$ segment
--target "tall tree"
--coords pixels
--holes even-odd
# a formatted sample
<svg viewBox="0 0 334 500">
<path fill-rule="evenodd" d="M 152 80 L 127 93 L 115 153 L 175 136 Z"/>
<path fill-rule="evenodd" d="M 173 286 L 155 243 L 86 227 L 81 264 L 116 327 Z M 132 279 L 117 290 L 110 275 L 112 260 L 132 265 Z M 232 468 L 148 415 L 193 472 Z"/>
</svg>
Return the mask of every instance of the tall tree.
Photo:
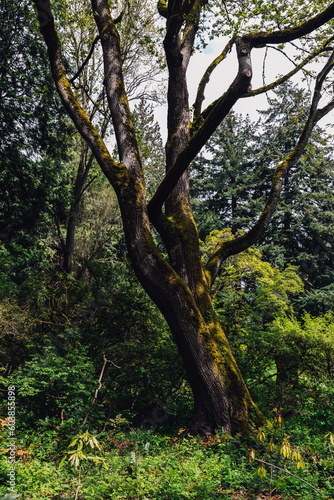
<svg viewBox="0 0 334 500">
<path fill-rule="evenodd" d="M 268 172 L 266 176 L 263 175 L 265 166 L 258 161 L 259 145 L 259 128 L 256 123 L 251 122 L 249 116 L 245 119 L 231 111 L 220 126 L 212 136 L 201 153 L 191 166 L 190 188 L 192 199 L 192 205 L 197 223 L 200 236 L 203 240 L 208 236 L 213 229 L 221 230 L 230 226 L 233 233 L 240 229 L 246 229 L 259 211 L 259 193 L 255 194 L 255 190 L 260 191 L 265 183 L 269 179 Z"/>
<path fill-rule="evenodd" d="M 304 280 L 307 294 L 300 298 L 298 307 L 302 310 L 306 308 L 311 314 L 320 314 L 332 309 L 332 287 L 334 279 L 333 252 L 334 241 L 333 237 L 334 213 L 333 185 L 334 181 L 333 148 L 333 136 L 320 126 L 316 126 L 302 156 L 285 178 L 282 196 L 273 220 L 272 228 L 263 237 L 261 243 L 266 256 L 281 263 L 288 262 L 298 265 L 300 273 Z M 282 159 L 290 148 L 296 143 L 305 117 L 305 110 L 310 97 L 297 88 L 290 85 L 280 88 L 272 99 L 270 107 L 262 113 L 266 132 L 259 141 L 262 148 L 260 163 L 269 164 L 274 159 Z"/>
<path fill-rule="evenodd" d="M 161 136 L 160 127 L 154 118 L 154 113 L 153 106 L 146 103 L 144 99 L 141 99 L 139 103 L 135 107 L 133 115 L 134 125 L 136 130 L 138 143 L 142 161 L 146 184 L 146 189 L 148 197 L 153 196 L 154 192 L 164 176 L 165 157 L 165 153 Z"/>
<path fill-rule="evenodd" d="M 215 16 L 206 19 L 201 15 L 207 2 L 193 0 L 189 1 L 159 2 L 159 12 L 166 20 L 164 43 L 168 72 L 168 137 L 166 147 L 166 175 L 149 203 L 146 196 L 145 183 L 137 139 L 124 84 L 120 36 L 107 0 L 92 0 L 90 13 L 94 18 L 99 33 L 104 63 L 104 83 L 117 143 L 119 162 L 112 158 L 98 131 L 92 124 L 79 102 L 67 77 L 50 0 L 35 0 L 43 36 L 48 47 L 50 62 L 54 78 L 65 107 L 84 139 L 89 145 L 102 169 L 117 194 L 129 256 L 135 273 L 147 293 L 158 306 L 166 319 L 181 355 L 194 398 L 194 412 L 191 433 L 211 434 L 219 427 L 231 432 L 248 430 L 251 418 L 259 423 L 261 418 L 245 385 L 226 338 L 215 314 L 210 294 L 210 289 L 224 260 L 230 255 L 243 251 L 256 241 L 267 227 L 277 204 L 286 173 L 302 154 L 314 126 L 334 105 L 334 100 L 319 107 L 322 91 L 334 63 L 334 51 L 330 49 L 331 33 L 329 22 L 334 17 L 334 4 L 323 2 L 309 4 L 301 12 L 295 4 L 277 4 L 277 9 L 260 2 L 248 2 L 246 11 L 243 3 L 225 2 L 227 14 L 221 13 L 219 32 L 224 32 L 224 23 L 235 32 L 222 55 L 235 45 L 239 66 L 237 74 L 225 93 L 205 110 L 201 110 L 203 93 L 213 65 L 201 83 L 194 108 L 194 123 L 190 119 L 186 73 L 193 52 L 197 32 L 202 33 Z M 277 85 L 295 73 L 313 58 L 323 56 L 323 67 L 315 79 L 315 91 L 306 122 L 297 144 L 285 159 L 277 165 L 266 206 L 253 226 L 246 234 L 218 243 L 206 265 L 202 265 L 198 233 L 190 205 L 188 166 L 237 101 L 265 91 L 267 87 L 250 91 L 252 75 L 251 50 L 269 44 L 282 44 L 301 39 L 303 59 L 292 72 L 271 85 Z M 159 250 L 152 235 L 151 222 L 161 235 L 169 255 L 168 261 Z M 254 16 L 262 23 L 252 30 L 250 21 Z"/>
<path fill-rule="evenodd" d="M 16 281 L 24 281 L 29 273 L 29 267 L 39 263 L 42 245 L 38 248 L 40 238 L 46 236 L 45 227 L 52 222 L 55 214 L 61 216 L 68 200 L 67 176 L 63 166 L 66 155 L 67 135 L 73 127 L 67 118 L 54 85 L 43 40 L 39 33 L 37 20 L 31 4 L 27 1 L 13 1 L 1 0 L 0 5 L 1 26 L 0 31 L 0 187 L 1 194 L 0 209 L 0 240 L 4 244 L 3 250 L 7 256 L 7 270 L 11 254 L 13 266 L 12 273 Z M 23 252 L 31 255 L 24 259 Z M 2 276 L 1 283 L 5 281 Z"/>
</svg>

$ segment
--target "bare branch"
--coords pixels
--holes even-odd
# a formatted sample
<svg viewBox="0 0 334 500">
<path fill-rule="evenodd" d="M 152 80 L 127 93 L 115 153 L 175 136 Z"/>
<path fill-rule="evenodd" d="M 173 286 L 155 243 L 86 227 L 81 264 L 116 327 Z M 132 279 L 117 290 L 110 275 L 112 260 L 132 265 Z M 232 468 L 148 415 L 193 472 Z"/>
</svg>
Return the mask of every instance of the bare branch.
<svg viewBox="0 0 334 500">
<path fill-rule="evenodd" d="M 263 464 L 270 465 L 268 466 L 273 467 L 283 472 L 288 474 L 306 484 L 313 489 L 318 493 L 325 498 L 325 497 L 322 492 L 313 486 L 312 484 L 296 475 L 290 472 L 285 468 L 284 469 L 273 464 L 269 462 L 259 459 L 255 458 L 254 460 L 259 462 Z"/>
<path fill-rule="evenodd" d="M 95 392 L 94 397 L 89 408 L 85 417 L 81 425 L 83 427 L 87 422 L 88 418 L 95 403 L 98 395 L 99 390 L 102 388 L 102 379 L 106 364 L 108 362 L 112 363 L 115 367 L 120 369 L 120 367 L 116 365 L 113 361 L 109 360 L 103 354 L 103 364 L 99 379 L 98 378 L 98 383 L 99 385 Z"/>
<path fill-rule="evenodd" d="M 334 40 L 334 36 L 328 40 L 320 47 L 313 52 L 299 64 L 295 66 L 295 68 L 285 75 L 279 78 L 273 82 L 257 89 L 252 90 L 248 92 L 241 97 L 250 97 L 264 93 L 275 88 L 283 83 L 289 79 L 299 71 L 307 64 L 316 57 L 322 53 L 328 50 L 332 50 L 328 45 Z"/>
<path fill-rule="evenodd" d="M 92 44 L 92 46 L 85 60 L 82 64 L 81 66 L 75 74 L 70 80 L 69 82 L 72 83 L 79 77 L 85 67 L 88 63 L 93 54 L 95 47 L 100 38 L 98 35 L 94 40 Z"/>
<path fill-rule="evenodd" d="M 122 20 L 127 8 L 128 8 L 129 4 L 129 0 L 126 0 L 124 5 L 123 9 L 117 18 L 114 19 L 114 21 L 115 25 L 119 24 Z"/>
<path fill-rule="evenodd" d="M 203 0 L 196 0 L 193 2 L 193 6 L 187 16 L 186 23 L 183 34 L 181 45 L 181 52 L 183 56 L 184 60 L 184 66 L 187 67 L 188 65 L 193 48 L 195 36 L 198 28 L 202 6 Z"/>
<path fill-rule="evenodd" d="M 272 49 L 280 53 L 281 54 L 296 67 L 297 65 L 294 60 L 290 57 L 288 55 L 285 51 L 277 47 L 268 45 L 265 47 L 268 49 Z"/>
<path fill-rule="evenodd" d="M 214 70 L 219 64 L 221 62 L 226 58 L 227 54 L 231 50 L 237 36 L 233 36 L 229 41 L 219 56 L 216 57 L 213 62 L 209 65 L 202 78 L 199 85 L 196 98 L 194 105 L 194 120 L 200 117 L 202 103 L 204 99 L 204 92 L 207 85 L 210 79 L 211 75 Z"/>
<path fill-rule="evenodd" d="M 263 233 L 267 227 L 278 202 L 283 186 L 283 182 L 289 170 L 299 159 L 303 153 L 309 138 L 316 123 L 332 109 L 334 108 L 334 99 L 324 107 L 320 109 L 317 108 L 321 97 L 321 90 L 326 77 L 334 66 L 334 51 L 317 78 L 313 97 L 308 118 L 297 144 L 289 156 L 282 161 L 277 167 L 273 178 L 271 190 L 265 207 L 258 220 L 248 232 L 241 236 L 225 241 L 220 242 L 209 259 L 206 268 L 206 273 L 209 284 L 212 286 L 222 263 L 227 257 L 243 251 L 250 247 Z"/>
</svg>

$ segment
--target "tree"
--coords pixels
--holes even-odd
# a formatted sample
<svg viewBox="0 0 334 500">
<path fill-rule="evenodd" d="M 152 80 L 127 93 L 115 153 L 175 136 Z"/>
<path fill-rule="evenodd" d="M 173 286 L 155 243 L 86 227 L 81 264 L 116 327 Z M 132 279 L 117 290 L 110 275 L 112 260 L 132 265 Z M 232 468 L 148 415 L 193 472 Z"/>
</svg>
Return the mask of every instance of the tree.
<svg viewBox="0 0 334 500">
<path fill-rule="evenodd" d="M 264 174 L 265 165 L 261 164 L 258 159 L 259 148 L 259 128 L 258 124 L 251 122 L 249 116 L 245 119 L 231 111 L 207 143 L 198 157 L 191 165 L 190 187 L 192 199 L 192 205 L 201 239 L 205 239 L 213 229 L 220 230 L 231 227 L 233 235 L 238 230 L 249 227 L 259 211 L 259 199 L 263 201 L 259 194 L 255 195 L 254 190 L 263 192 L 263 184 L 269 180 L 268 171 Z"/>
<path fill-rule="evenodd" d="M 323 128 L 316 126 L 301 158 L 286 176 L 282 196 L 273 220 L 272 229 L 260 240 L 266 257 L 277 262 L 288 262 L 298 265 L 300 274 L 304 281 L 307 293 L 299 299 L 298 310 L 306 309 L 312 314 L 321 314 L 331 309 L 332 300 L 333 266 L 333 233 L 334 213 L 333 184 L 334 178 L 333 161 L 333 137 Z M 267 164 L 270 158 L 283 158 L 292 145 L 296 143 L 305 117 L 305 110 L 309 96 L 294 86 L 288 85 L 277 90 L 269 108 L 262 113 L 267 132 L 259 141 L 262 149 L 261 162 Z"/>
<path fill-rule="evenodd" d="M 138 145 L 141 155 L 145 177 L 147 196 L 151 197 L 164 176 L 165 157 L 165 153 L 161 136 L 159 124 L 154 119 L 154 113 L 153 106 L 148 104 L 147 105 L 143 99 L 135 107 L 133 115 L 134 124 L 138 139 Z"/>
<path fill-rule="evenodd" d="M 15 2 L 3 0 L 0 6 L 1 23 L 0 34 L 0 190 L 2 194 L 0 204 L 0 243 L 1 275 L 0 295 L 8 297 L 15 288 L 27 280 L 31 272 L 31 267 L 39 265 L 45 256 L 43 239 L 47 237 L 45 227 L 53 223 L 55 216 L 61 216 L 68 202 L 67 175 L 64 166 L 68 141 L 67 137 L 73 126 L 67 118 L 55 88 L 44 43 L 38 29 L 38 24 L 32 7 L 28 1 Z"/>
<path fill-rule="evenodd" d="M 219 20 L 235 32 L 224 50 L 222 58 L 232 46 L 236 47 L 239 66 L 238 73 L 224 94 L 202 112 L 203 93 L 209 76 L 213 69 L 212 64 L 200 85 L 194 109 L 194 122 L 190 120 L 186 72 L 194 47 L 197 32 L 201 34 L 209 22 L 202 16 L 206 3 L 200 1 L 159 3 L 159 12 L 166 20 L 164 44 L 168 71 L 168 137 L 166 147 L 166 175 L 151 200 L 147 202 L 144 178 L 138 144 L 125 89 L 122 68 L 120 36 L 107 0 L 92 0 L 90 12 L 98 28 L 104 61 L 104 83 L 118 148 L 118 162 L 111 156 L 98 131 L 92 124 L 79 102 L 68 80 L 49 0 L 35 0 L 41 31 L 47 45 L 53 75 L 64 106 L 116 192 L 121 211 L 128 252 L 133 268 L 142 286 L 157 305 L 166 319 L 179 350 L 194 397 L 194 413 L 190 431 L 204 435 L 212 434 L 216 428 L 224 428 L 227 432 L 247 431 L 251 420 L 260 423 L 261 416 L 254 404 L 243 380 L 213 307 L 210 291 L 221 265 L 227 257 L 245 250 L 259 238 L 267 227 L 277 204 L 286 173 L 302 154 L 314 125 L 334 107 L 334 100 L 319 107 L 322 91 L 328 82 L 327 77 L 334 64 L 334 52 L 330 49 L 331 29 L 329 22 L 334 17 L 334 4 L 311 3 L 300 12 L 293 3 L 273 10 L 266 4 L 255 2 L 248 5 L 225 2 L 226 16 Z M 277 165 L 266 206 L 251 229 L 246 234 L 219 242 L 206 264 L 202 265 L 198 233 L 190 205 L 188 166 L 238 100 L 268 90 L 268 85 L 256 90 L 250 90 L 252 68 L 250 56 L 253 49 L 268 44 L 283 44 L 300 39 L 302 53 L 305 57 L 289 74 L 273 83 L 269 88 L 281 83 L 314 58 L 324 56 L 324 66 L 315 78 L 315 89 L 307 120 L 297 144 L 285 159 Z M 163 256 L 153 238 L 151 223 L 160 234 L 168 252 L 168 259 Z M 249 21 L 255 16 L 262 23 L 252 28 Z M 224 24 L 219 25 L 220 33 L 224 32 Z M 212 4 L 212 11 L 219 7 Z"/>
</svg>

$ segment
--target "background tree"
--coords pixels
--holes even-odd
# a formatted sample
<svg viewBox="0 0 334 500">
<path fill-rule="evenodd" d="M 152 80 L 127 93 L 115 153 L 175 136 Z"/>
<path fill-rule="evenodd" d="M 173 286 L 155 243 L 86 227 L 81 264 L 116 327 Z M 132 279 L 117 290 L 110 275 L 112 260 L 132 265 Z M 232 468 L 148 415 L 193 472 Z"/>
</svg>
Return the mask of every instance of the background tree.
<svg viewBox="0 0 334 500">
<path fill-rule="evenodd" d="M 101 50 L 98 43 L 99 37 L 95 23 L 89 13 L 89 1 L 81 0 L 73 3 L 64 1 L 56 4 L 56 14 L 62 26 L 60 34 L 69 67 L 69 72 L 72 76 L 71 81 L 86 113 L 98 129 L 102 138 L 109 142 L 113 140 L 113 134 L 105 89 L 100 83 L 103 78 L 103 59 Z M 136 100 L 144 98 L 157 103 L 163 93 L 161 88 L 158 93 L 155 87 L 163 67 L 161 56 L 155 42 L 158 35 L 157 13 L 154 13 L 150 1 L 144 2 L 131 1 L 125 4 L 124 8 L 117 6 L 118 12 L 118 23 L 122 38 L 121 54 L 124 71 L 124 79 L 129 99 Z M 94 167 L 94 157 L 86 143 L 80 138 L 76 137 L 73 146 L 75 153 L 77 165 L 73 173 L 72 188 L 72 198 L 64 238 L 60 229 L 59 231 L 64 257 L 64 268 L 67 273 L 81 275 L 83 270 L 78 266 L 75 271 L 75 235 L 80 211 L 82 207 L 84 192 L 97 176 Z M 142 37 L 137 37 L 140 29 Z"/>
<path fill-rule="evenodd" d="M 194 213 L 198 216 L 201 237 L 207 236 L 210 222 L 217 230 L 228 227 L 247 230 L 263 206 L 270 190 L 272 172 L 277 162 L 283 159 L 297 142 L 305 119 L 309 95 L 291 84 L 286 84 L 275 91 L 271 97 L 268 109 L 260 112 L 261 118 L 256 124 L 235 115 L 229 115 L 207 144 L 205 150 L 192 165 L 192 188 Z M 281 268 L 288 263 L 298 266 L 300 274 L 304 280 L 307 294 L 299 297 L 298 311 L 306 307 L 313 314 L 323 313 L 331 309 L 333 274 L 331 253 L 332 249 L 333 205 L 332 189 L 333 181 L 333 138 L 328 132 L 318 126 L 313 133 L 302 157 L 290 170 L 284 181 L 284 188 L 270 227 L 258 241 L 267 260 Z"/>
<path fill-rule="evenodd" d="M 251 247 L 244 252 L 228 258 L 215 283 L 212 292 L 215 307 L 244 378 L 261 408 L 266 411 L 273 406 L 282 406 L 292 412 L 296 411 L 296 398 L 300 406 L 303 393 L 307 399 L 308 394 L 316 392 L 320 378 L 323 382 L 324 393 L 333 371 L 333 318 L 331 313 L 315 317 L 305 312 L 297 318 L 292 307 L 296 304 L 296 296 L 302 298 L 304 286 L 295 266 L 287 265 L 282 271 L 263 260 L 260 249 Z M 230 228 L 223 231 L 213 230 L 202 245 L 203 257 L 206 258 L 221 238 L 230 238 L 232 234 Z M 330 394 L 322 394 L 327 398 Z"/>
<path fill-rule="evenodd" d="M 333 274 L 332 252 L 333 248 L 333 229 L 334 200 L 332 195 L 334 175 L 333 166 L 333 137 L 327 130 L 319 127 L 315 128 L 303 155 L 299 161 L 291 170 L 285 180 L 283 193 L 277 210 L 273 218 L 272 230 L 265 235 L 261 242 L 265 255 L 271 260 L 298 265 L 300 274 L 304 281 L 307 292 L 297 306 L 300 312 L 306 307 L 311 314 L 322 314 L 331 309 Z M 309 96 L 296 87 L 288 86 L 280 89 L 272 100 L 269 109 L 262 113 L 267 134 L 262 136 L 262 155 L 265 165 L 269 163 L 268 159 L 283 158 L 287 151 L 297 140 L 298 130 L 301 129 Z"/>
<path fill-rule="evenodd" d="M 260 164 L 257 157 L 259 152 L 259 128 L 258 124 L 251 122 L 249 118 L 245 119 L 231 111 L 221 125 L 213 135 L 191 167 L 190 187 L 191 185 L 192 205 L 197 222 L 200 236 L 204 240 L 213 229 L 220 230 L 231 227 L 233 235 L 238 230 L 249 227 L 260 209 L 258 201 L 259 191 L 262 187 L 261 182 L 268 181 L 268 175 L 263 177 L 265 166 Z"/>
<path fill-rule="evenodd" d="M 35 15 L 29 2 L 11 2 L 4 0 L 0 6 L 1 19 L 0 36 L 0 132 L 1 136 L 0 153 L 0 188 L 1 192 L 0 213 L 1 296 L 7 296 L 28 279 L 32 268 L 45 260 L 45 243 L 48 233 L 45 229 L 48 225 L 52 225 L 55 217 L 62 218 L 69 200 L 68 175 L 65 166 L 69 134 L 71 129 L 57 95 L 51 73 L 48 67 L 46 50 L 39 33 Z"/>
<path fill-rule="evenodd" d="M 124 238 L 120 237 L 121 221 L 116 199 L 102 173 L 93 166 L 93 158 L 87 147 L 66 121 L 49 68 L 46 51 L 37 27 L 36 17 L 29 3 L 2 2 L 1 49 L 1 121 L 2 141 L 1 172 L 2 202 L 0 215 L 2 243 L 0 251 L 1 273 L 0 296 L 0 383 L 6 385 L 9 380 L 20 386 L 20 403 L 26 414 L 26 425 L 36 425 L 37 419 L 52 418 L 58 419 L 62 412 L 77 425 L 81 424 L 91 400 L 100 371 L 101 350 L 123 368 L 106 371 L 104 400 L 96 404 L 93 414 L 103 427 L 111 410 L 118 412 L 125 411 L 139 422 L 162 395 L 163 390 L 170 394 L 179 386 L 182 373 L 175 350 L 168 341 L 169 333 L 157 311 L 140 290 L 128 265 Z M 76 232 L 75 249 L 77 281 L 63 276 L 57 241 L 56 227 L 60 236 L 65 235 L 68 215 L 75 208 Z M 138 107 L 136 122 L 142 137 L 142 148 L 147 150 L 147 140 L 156 142 L 157 158 L 163 154 L 157 127 L 146 104 L 141 111 Z M 94 104 L 89 99 L 93 94 L 97 69 L 94 65 L 90 74 L 87 66 L 80 76 L 81 95 L 86 98 L 87 108 L 100 114 L 99 123 L 103 120 L 103 100 Z M 77 29 L 81 13 L 71 14 L 71 34 L 74 39 L 72 47 L 81 47 L 80 58 L 84 59 L 84 36 Z M 142 391 L 141 382 L 155 377 L 156 383 L 151 385 L 151 391 Z M 153 360 L 155 355 L 161 360 L 158 371 Z M 152 185 L 157 182 L 157 172 L 152 172 Z M 146 362 L 143 367 L 143 349 L 146 353 Z M 147 171 L 153 170 L 148 159 Z M 140 338 L 141 352 L 136 352 Z M 86 34 L 89 26 L 81 27 Z M 85 41 L 89 46 L 92 36 Z M 71 193 L 73 178 L 76 183 Z M 109 335 L 102 335 L 106 328 Z"/>
<path fill-rule="evenodd" d="M 237 8 L 231 7 L 231 13 L 239 19 L 238 37 L 233 36 L 224 52 L 236 44 L 239 67 L 237 75 L 224 94 L 201 113 L 202 96 L 205 80 L 201 83 L 194 111 L 195 121 L 190 128 L 190 120 L 186 73 L 194 46 L 196 33 L 201 23 L 201 12 L 204 6 L 201 2 L 175 2 L 168 5 L 160 1 L 158 12 L 167 19 L 164 42 L 168 71 L 168 138 L 166 146 L 166 174 L 151 201 L 147 203 L 145 184 L 139 150 L 123 79 L 120 36 L 107 2 L 103 0 L 93 0 L 91 11 L 99 32 L 104 62 L 104 82 L 118 148 L 118 161 L 112 158 L 99 134 L 80 105 L 67 78 L 59 41 L 49 1 L 34 0 L 40 19 L 41 31 L 47 44 L 53 76 L 67 112 L 92 150 L 100 166 L 116 192 L 121 211 L 128 252 L 134 270 L 141 284 L 160 309 L 166 319 L 179 350 L 194 397 L 194 414 L 191 429 L 192 433 L 211 434 L 219 426 L 230 432 L 248 430 L 251 418 L 261 419 L 246 387 L 214 310 L 210 294 L 210 289 L 224 260 L 229 256 L 245 250 L 258 239 L 266 228 L 275 209 L 288 171 L 301 156 L 314 126 L 334 105 L 334 100 L 319 107 L 322 90 L 328 83 L 327 77 L 333 66 L 334 54 L 328 47 L 332 38 L 326 25 L 334 16 L 334 5 L 312 5 L 308 17 L 298 10 L 284 11 L 294 6 L 268 12 L 268 6 L 259 6 L 256 1 L 240 18 Z M 251 229 L 244 234 L 218 243 L 206 266 L 202 265 L 198 234 L 190 206 L 188 166 L 239 98 L 262 92 L 268 89 L 249 90 L 252 73 L 250 54 L 253 48 L 269 44 L 282 44 L 300 39 L 310 53 L 285 79 L 293 74 L 315 56 L 324 55 L 323 67 L 315 79 L 315 89 L 307 119 L 297 143 L 291 152 L 276 168 L 266 206 Z M 165 244 L 169 259 L 163 257 L 152 236 L 150 222 L 154 224 Z M 247 24 L 255 13 L 260 22 L 253 30 Z M 271 86 L 282 83 L 282 77 Z"/>
<path fill-rule="evenodd" d="M 148 198 L 152 197 L 157 187 L 161 181 L 164 175 L 165 157 L 165 152 L 161 136 L 159 124 L 154 120 L 154 110 L 152 105 L 146 103 L 143 98 L 135 107 L 133 115 L 134 125 L 135 126 L 138 138 L 138 146 L 140 150 L 146 182 L 146 187 Z"/>
</svg>

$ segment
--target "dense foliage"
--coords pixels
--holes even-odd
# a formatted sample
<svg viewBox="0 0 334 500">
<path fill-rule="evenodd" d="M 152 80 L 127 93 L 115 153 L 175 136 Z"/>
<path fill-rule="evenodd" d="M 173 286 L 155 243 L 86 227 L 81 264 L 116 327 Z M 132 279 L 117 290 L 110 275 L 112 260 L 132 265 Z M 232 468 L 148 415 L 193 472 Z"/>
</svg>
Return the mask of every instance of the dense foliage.
<svg viewBox="0 0 334 500">
<path fill-rule="evenodd" d="M 147 295 L 132 270 L 116 196 L 90 156 L 89 150 L 64 117 L 48 66 L 46 50 L 38 33 L 36 17 L 29 1 L 0 1 L 0 37 L 0 265 L 0 500 L 69 498 L 127 500 L 212 500 L 220 498 L 289 498 L 304 500 L 334 497 L 333 423 L 334 326 L 333 293 L 334 272 L 333 139 L 329 132 L 316 126 L 303 155 L 289 172 L 271 225 L 257 244 L 227 258 L 211 290 L 212 301 L 245 382 L 265 418 L 263 428 L 252 427 L 250 434 L 231 436 L 219 428 L 215 436 L 205 440 L 187 433 L 194 405 L 189 379 L 165 318 Z M 192 204 L 199 231 L 201 256 L 205 262 L 219 243 L 244 235 L 263 208 L 270 188 L 273 169 L 297 143 L 305 119 L 309 96 L 296 86 L 286 85 L 275 91 L 257 123 L 230 112 L 191 167 Z M 152 22 L 153 8 L 136 2 L 120 29 L 127 43 L 122 48 L 130 98 L 137 98 L 132 115 L 145 176 L 147 198 L 151 197 L 164 175 L 165 154 L 153 107 L 146 100 L 160 101 L 161 96 L 147 84 L 165 67 L 156 44 L 161 34 L 159 25 Z M 96 27 L 83 1 L 71 15 L 68 1 L 56 2 L 56 14 L 64 29 L 60 30 L 68 59 L 78 62 L 68 70 L 103 136 L 112 141 L 105 92 L 97 93 L 96 82 L 101 75 L 101 53 L 84 63 L 96 35 Z M 252 2 L 248 15 L 240 16 L 241 1 L 231 16 L 231 2 L 226 1 L 226 34 L 259 29 L 279 25 L 279 12 L 268 11 L 268 2 Z M 16 494 L 7 496 L 11 451 L 10 388 L 15 388 L 16 428 L 15 434 Z M 314 4 L 301 2 L 297 12 L 281 1 L 282 15 L 300 19 Z M 64 264 L 70 223 L 75 215 L 70 269 Z M 153 230 L 153 237 L 162 256 L 167 259 L 163 239 Z M 139 39 L 141 10 L 145 10 L 145 39 Z M 216 15 L 216 4 L 205 15 Z M 198 32 L 204 35 L 205 19 Z"/>
<path fill-rule="evenodd" d="M 46 240 L 50 235 L 49 229 L 55 218 L 62 218 L 64 211 L 69 200 L 68 173 L 63 167 L 71 140 L 71 128 L 65 118 L 47 63 L 47 54 L 38 31 L 35 15 L 28 1 L 12 2 L 2 1 L 0 7 L 1 16 L 0 39 L 0 133 L 1 137 L 0 152 L 0 188 L 1 192 L 0 213 L 0 296 L 4 298 L 19 293 L 20 288 L 30 280 L 31 271 L 41 265 L 53 248 Z M 29 293 L 27 286 L 24 293 Z"/>
<path fill-rule="evenodd" d="M 203 240 L 213 229 L 231 228 L 233 233 L 240 229 L 247 231 L 262 209 L 270 189 L 273 169 L 278 161 L 282 161 L 297 142 L 304 119 L 308 96 L 295 86 L 289 84 L 279 88 L 270 99 L 270 106 L 260 113 L 260 120 L 256 123 L 232 113 L 209 141 L 204 151 L 194 163 L 192 169 L 192 187 L 194 211 L 199 221 L 200 234 Z M 292 167 L 284 182 L 284 188 L 270 227 L 259 242 L 266 259 L 281 268 L 288 263 L 298 266 L 308 293 L 299 299 L 298 310 L 306 309 L 313 314 L 323 314 L 332 309 L 333 263 L 331 256 L 333 245 L 334 209 L 333 186 L 333 137 L 329 130 L 316 127 L 301 159 Z"/>
</svg>

